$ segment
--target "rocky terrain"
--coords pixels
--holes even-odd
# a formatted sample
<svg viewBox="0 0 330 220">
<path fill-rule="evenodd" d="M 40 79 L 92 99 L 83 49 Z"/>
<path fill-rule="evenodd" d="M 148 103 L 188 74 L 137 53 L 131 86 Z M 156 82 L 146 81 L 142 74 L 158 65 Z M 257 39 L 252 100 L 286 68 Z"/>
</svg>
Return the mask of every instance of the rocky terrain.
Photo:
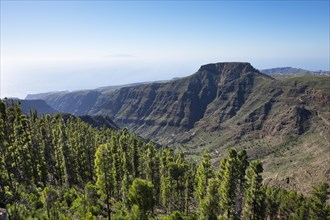
<svg viewBox="0 0 330 220">
<path fill-rule="evenodd" d="M 246 149 L 250 157 L 261 159 L 265 165 L 265 179 L 267 183 L 280 185 L 303 192 L 307 192 L 316 184 L 321 181 L 330 182 L 330 113 L 330 76 L 305 75 L 278 79 L 262 73 L 248 63 L 216 63 L 204 65 L 193 75 L 166 82 L 159 82 L 121 87 L 114 89 L 92 90 L 48 94 L 42 97 L 50 106 L 59 111 L 71 113 L 77 115 L 99 115 L 110 116 L 120 127 L 127 127 L 145 138 L 153 140 L 160 144 L 182 149 L 193 159 L 198 159 L 201 152 L 206 148 L 210 149 L 214 157 L 213 164 L 218 164 L 219 159 L 228 148 Z M 26 98 L 32 99 L 40 96 L 30 95 Z"/>
</svg>

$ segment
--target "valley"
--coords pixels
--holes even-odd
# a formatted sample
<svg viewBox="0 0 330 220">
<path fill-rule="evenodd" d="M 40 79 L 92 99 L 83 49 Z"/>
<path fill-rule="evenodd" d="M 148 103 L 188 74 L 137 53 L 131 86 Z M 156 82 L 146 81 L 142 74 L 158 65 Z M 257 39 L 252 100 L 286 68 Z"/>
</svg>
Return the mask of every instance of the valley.
<svg viewBox="0 0 330 220">
<path fill-rule="evenodd" d="M 330 220 L 330 1 L 153 1 L 66 1 L 0 0 L 0 67 L 0 219 L 21 220 Z"/>
<path fill-rule="evenodd" d="M 213 164 L 217 167 L 220 160 L 231 146 L 239 150 L 246 149 L 249 156 L 253 159 L 261 159 L 264 164 L 264 181 L 273 185 L 278 185 L 304 193 L 308 193 L 319 182 L 330 182 L 330 130 L 329 126 L 330 116 L 330 77 L 325 75 L 303 75 L 279 76 L 273 77 L 260 72 L 248 63 L 216 63 L 201 66 L 199 70 L 190 76 L 169 81 L 145 83 L 123 86 L 71 92 L 57 92 L 45 94 L 28 95 L 27 99 L 43 99 L 54 109 L 60 112 L 70 113 L 76 115 L 99 115 L 108 116 L 113 119 L 118 126 L 125 127 L 146 139 L 150 139 L 161 145 L 170 147 L 177 151 L 181 150 L 193 160 L 198 161 L 202 152 L 207 148 L 211 152 Z"/>
</svg>

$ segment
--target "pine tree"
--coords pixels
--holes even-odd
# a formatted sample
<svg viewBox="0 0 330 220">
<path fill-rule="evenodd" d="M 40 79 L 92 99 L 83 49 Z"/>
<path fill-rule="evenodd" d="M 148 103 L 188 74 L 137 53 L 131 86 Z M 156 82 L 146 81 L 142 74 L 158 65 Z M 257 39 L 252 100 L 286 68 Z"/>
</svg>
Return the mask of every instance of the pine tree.
<svg viewBox="0 0 330 220">
<path fill-rule="evenodd" d="M 17 175 L 19 175 L 19 168 L 18 164 L 19 162 L 17 157 L 18 155 L 15 147 L 14 146 L 14 124 L 17 112 L 16 109 L 14 102 L 13 101 L 9 107 L 7 107 L 4 102 L 0 105 L 1 109 L 1 115 L 4 125 L 3 123 L 4 133 L 4 140 L 1 146 L 2 148 L 0 153 L 4 156 L 3 161 L 7 175 L 5 177 L 9 179 L 8 180 L 10 191 L 16 194 L 17 190 Z"/>
<path fill-rule="evenodd" d="M 266 189 L 264 190 L 266 194 L 265 193 L 266 199 L 265 197 L 266 209 L 266 215 L 267 219 L 274 220 L 276 219 L 279 211 L 279 208 L 281 200 L 279 197 L 279 190 L 276 188 L 270 187 L 266 187 Z"/>
<path fill-rule="evenodd" d="M 175 162 L 170 162 L 168 165 L 168 170 L 170 179 L 173 187 L 171 191 L 171 200 L 172 204 L 177 210 L 180 209 L 182 210 L 181 201 L 182 200 L 183 188 L 182 183 L 183 185 L 184 174 L 186 170 L 186 165 L 184 164 L 180 164 L 180 162 L 179 160 Z"/>
<path fill-rule="evenodd" d="M 113 194 L 114 192 L 114 197 L 118 200 L 120 196 L 121 184 L 123 176 L 122 173 L 123 173 L 122 160 L 123 151 L 122 150 L 120 147 L 119 142 L 119 134 L 115 135 L 114 134 L 111 138 L 111 141 L 109 142 L 111 155 L 112 157 L 112 170 L 114 189 Z"/>
<path fill-rule="evenodd" d="M 56 203 L 58 199 L 59 195 L 58 191 L 51 186 L 48 186 L 47 188 L 46 186 L 42 192 L 41 199 L 44 205 L 44 207 L 46 207 L 48 219 L 54 219 L 54 220 L 58 218 Z"/>
<path fill-rule="evenodd" d="M 6 188 L 5 186 L 9 184 L 10 188 L 12 188 L 11 174 L 9 170 L 8 162 L 9 157 L 7 157 L 8 152 L 7 151 L 8 145 L 5 138 L 6 137 L 5 130 L 6 112 L 4 103 L 0 100 L 0 188 L 1 186 L 0 193 L 0 206 L 5 206 L 6 204 Z"/>
<path fill-rule="evenodd" d="M 241 216 L 242 211 L 243 207 L 243 199 L 246 186 L 246 177 L 245 179 L 246 173 L 246 169 L 247 169 L 249 165 L 247 153 L 245 150 L 241 150 L 243 151 L 239 151 L 237 155 L 238 169 L 238 191 L 236 197 L 235 204 L 236 208 L 235 212 L 237 212 L 237 216 Z"/>
<path fill-rule="evenodd" d="M 35 166 L 32 161 L 33 160 L 31 139 L 27 117 L 23 114 L 20 105 L 14 105 L 15 111 L 16 111 L 14 123 L 13 122 L 14 132 L 13 153 L 14 153 L 13 157 L 15 158 L 16 162 L 17 171 L 16 180 L 24 182 L 24 184 L 30 184 L 35 181 L 33 173 L 33 167 Z"/>
<path fill-rule="evenodd" d="M 125 207 L 128 207 L 128 189 L 131 181 L 129 177 L 130 177 L 128 164 L 126 156 L 126 155 L 125 151 L 122 159 L 123 169 L 123 177 L 121 185 L 121 199 Z"/>
<path fill-rule="evenodd" d="M 171 198 L 172 208 L 175 208 L 175 210 L 179 210 L 183 212 L 185 208 L 184 197 L 185 186 L 185 182 L 188 168 L 188 163 L 185 161 L 184 154 L 181 150 L 178 155 L 174 158 L 173 162 L 169 162 L 168 165 L 168 171 L 171 187 Z"/>
<path fill-rule="evenodd" d="M 57 162 L 56 157 L 56 149 L 57 149 L 54 144 L 55 143 L 53 135 L 53 128 L 52 119 L 50 115 L 45 116 L 45 115 L 41 117 L 42 125 L 40 129 L 41 139 L 42 140 L 41 144 L 41 148 L 44 149 L 43 152 L 42 158 L 44 158 L 47 171 L 48 171 L 47 176 L 43 176 L 43 182 L 47 183 L 48 182 L 52 184 L 54 184 L 56 179 L 58 179 L 56 162 Z"/>
<path fill-rule="evenodd" d="M 191 206 L 192 201 L 194 192 L 194 174 L 196 171 L 195 167 L 192 164 L 188 163 L 188 167 L 186 172 L 184 182 L 185 180 L 184 187 L 184 207 L 186 215 L 190 214 L 189 213 L 189 209 Z"/>
<path fill-rule="evenodd" d="M 85 187 L 84 190 L 84 207 L 85 205 L 84 211 L 85 209 L 85 214 L 89 212 L 93 215 L 98 215 L 98 214 L 100 211 L 100 209 L 98 205 L 98 200 L 99 198 L 97 192 L 97 186 L 95 186 L 92 182 L 88 182 Z"/>
<path fill-rule="evenodd" d="M 317 187 L 313 190 L 310 202 L 310 218 L 313 219 L 318 220 L 322 220 L 320 219 L 326 220 L 330 219 L 330 208 L 328 204 L 327 205 L 327 200 L 330 194 L 329 187 L 330 186 L 326 183 L 322 183 Z"/>
<path fill-rule="evenodd" d="M 288 219 L 293 217 L 298 208 L 300 208 L 302 202 L 301 200 L 301 196 L 296 193 L 297 192 L 292 191 L 288 191 L 281 189 L 280 192 L 280 196 L 281 202 L 280 204 L 278 216 L 282 219 Z"/>
<path fill-rule="evenodd" d="M 132 204 L 133 212 L 137 218 L 136 219 L 146 220 L 153 215 L 153 210 L 155 203 L 155 199 L 153 193 L 153 184 L 145 180 L 140 179 L 136 178 L 129 189 L 129 200 L 130 200 Z"/>
<path fill-rule="evenodd" d="M 155 166 L 155 154 L 154 149 L 152 145 L 152 143 L 148 143 L 146 146 L 147 149 L 146 150 L 144 161 L 144 172 L 146 180 L 154 184 L 155 182 L 155 173 L 157 170 Z"/>
<path fill-rule="evenodd" d="M 131 137 L 130 152 L 130 161 L 132 169 L 132 175 L 135 179 L 136 178 L 138 177 L 140 173 L 139 166 L 139 157 L 140 157 L 139 153 L 139 149 L 142 145 L 140 140 L 138 140 L 138 139 L 135 135 L 131 134 L 130 139 Z"/>
<path fill-rule="evenodd" d="M 108 219 L 110 220 L 111 218 L 111 214 L 110 199 L 113 194 L 114 190 L 114 181 L 113 166 L 110 146 L 106 144 L 101 144 L 98 148 L 96 152 L 95 166 L 97 179 L 96 183 L 105 197 L 105 201 L 107 208 Z"/>
<path fill-rule="evenodd" d="M 64 123 L 60 120 L 56 120 L 55 124 L 52 129 L 52 144 L 54 147 L 54 154 L 55 164 L 54 177 L 55 177 L 58 184 L 62 186 L 65 182 L 64 175 L 64 169 L 63 164 L 64 166 L 63 158 L 64 158 L 61 146 L 60 136 L 61 134 L 60 127 L 60 123 Z"/>
<path fill-rule="evenodd" d="M 208 184 L 208 180 L 213 177 L 213 170 L 211 164 L 211 158 L 209 153 L 207 150 L 203 152 L 202 159 L 197 169 L 196 178 L 196 198 L 199 205 L 200 207 L 202 203 L 205 195 Z"/>
<path fill-rule="evenodd" d="M 220 164 L 219 177 L 221 181 L 220 190 L 221 202 L 220 202 L 222 210 L 223 216 L 227 219 L 237 219 L 238 217 L 236 212 L 235 214 L 235 199 L 237 194 L 236 189 L 237 191 L 238 177 L 238 168 L 237 153 L 235 149 L 230 149 L 228 152 L 227 157 Z"/>
<path fill-rule="evenodd" d="M 296 220 L 309 220 L 309 207 L 307 202 L 303 200 L 301 200 L 299 207 L 296 207 L 296 211 L 294 213 L 293 219 Z"/>
<path fill-rule="evenodd" d="M 65 124 L 64 120 L 62 119 L 59 124 L 58 131 L 59 136 L 58 144 L 61 160 L 64 173 L 63 179 L 65 180 L 66 186 L 71 187 L 75 182 L 76 184 L 76 174 L 77 174 L 76 170 L 75 159 L 73 155 L 73 150 L 74 148 L 70 146 L 70 144 L 68 140 L 68 136 L 67 127 Z M 70 120 L 68 123 L 72 123 Z"/>
<path fill-rule="evenodd" d="M 45 163 L 45 159 L 43 158 L 44 154 L 44 147 L 42 144 L 42 138 L 41 133 L 39 128 L 42 126 L 37 116 L 37 112 L 35 111 L 31 112 L 30 110 L 29 127 L 31 139 L 31 153 L 33 164 L 32 168 L 33 172 L 34 180 L 35 185 L 37 185 L 42 181 L 44 185 L 46 184 L 47 172 L 47 168 Z"/>
<path fill-rule="evenodd" d="M 219 181 L 217 178 L 213 178 L 209 180 L 209 181 L 206 194 L 201 205 L 201 219 L 210 220 L 217 220 L 217 216 L 219 215 L 220 211 L 220 204 L 219 185 Z"/>
<path fill-rule="evenodd" d="M 173 150 L 171 149 L 162 149 L 161 153 L 160 164 L 160 183 L 161 199 L 161 203 L 167 212 L 171 210 L 171 189 L 172 185 L 171 184 L 171 180 L 168 168 L 168 164 L 172 162 L 173 162 Z"/>
<path fill-rule="evenodd" d="M 262 178 L 261 174 L 263 171 L 262 165 L 260 161 L 253 161 L 247 172 L 247 186 L 243 214 L 243 218 L 245 219 L 258 220 L 263 220 L 265 216 L 265 198 L 264 193 L 262 189 Z"/>
</svg>

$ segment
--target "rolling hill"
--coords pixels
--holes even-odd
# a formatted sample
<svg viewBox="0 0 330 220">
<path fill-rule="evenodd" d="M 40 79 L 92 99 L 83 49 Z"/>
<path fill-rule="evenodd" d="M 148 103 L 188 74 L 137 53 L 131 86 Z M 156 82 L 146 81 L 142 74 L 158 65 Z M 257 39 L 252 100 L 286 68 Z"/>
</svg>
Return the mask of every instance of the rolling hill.
<svg viewBox="0 0 330 220">
<path fill-rule="evenodd" d="M 280 67 L 276 68 L 266 69 L 260 70 L 260 72 L 271 75 L 330 75 L 330 71 L 321 71 L 323 70 L 316 71 L 312 71 L 299 68 L 287 67 Z"/>
</svg>

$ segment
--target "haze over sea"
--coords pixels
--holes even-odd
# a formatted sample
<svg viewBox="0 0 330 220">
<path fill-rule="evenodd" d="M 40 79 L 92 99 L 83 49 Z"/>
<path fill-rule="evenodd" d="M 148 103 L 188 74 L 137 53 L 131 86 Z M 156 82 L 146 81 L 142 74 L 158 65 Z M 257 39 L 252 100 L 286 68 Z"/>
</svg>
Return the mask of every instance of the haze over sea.
<svg viewBox="0 0 330 220">
<path fill-rule="evenodd" d="M 0 97 L 17 97 L 24 98 L 27 94 L 60 90 L 73 90 L 93 88 L 104 86 L 146 81 L 167 79 L 188 75 L 196 71 L 201 64 L 213 62 L 232 61 L 247 61 L 259 69 L 283 66 L 290 66 L 313 70 L 330 70 L 330 48 L 329 44 L 330 34 L 329 1 L 182 1 L 160 2 L 140 1 L 136 2 L 122 1 L 7 1 L 1 0 L 1 80 Z"/>
</svg>

